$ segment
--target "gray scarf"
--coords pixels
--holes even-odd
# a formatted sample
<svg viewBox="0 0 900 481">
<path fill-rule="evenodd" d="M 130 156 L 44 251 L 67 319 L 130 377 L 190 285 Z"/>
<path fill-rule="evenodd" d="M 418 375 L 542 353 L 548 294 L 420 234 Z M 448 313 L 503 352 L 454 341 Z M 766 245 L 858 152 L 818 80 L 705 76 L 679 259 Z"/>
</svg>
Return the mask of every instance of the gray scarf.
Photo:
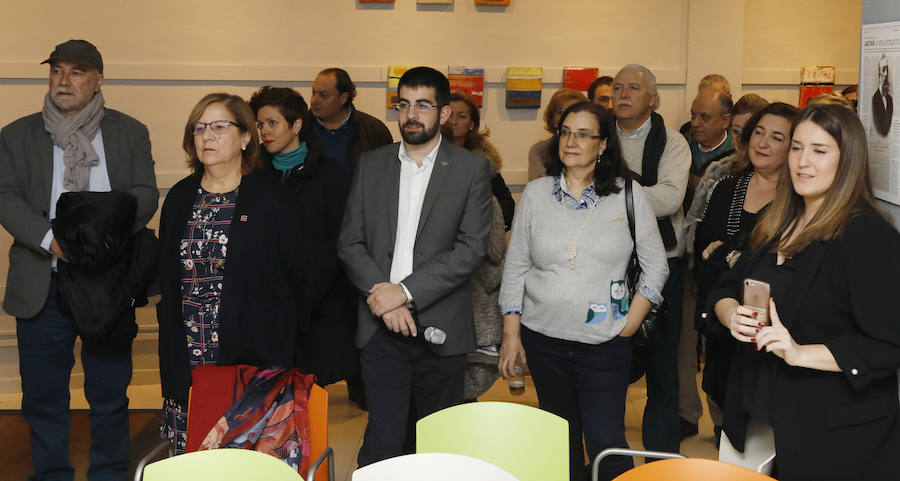
<svg viewBox="0 0 900 481">
<path fill-rule="evenodd" d="M 88 190 L 90 182 L 90 168 L 99 163 L 99 157 L 91 143 L 99 128 L 104 114 L 104 99 L 101 91 L 97 91 L 92 99 L 81 111 L 69 116 L 64 116 L 52 102 L 49 92 L 45 95 L 43 111 L 44 128 L 51 136 L 53 143 L 63 149 L 65 168 L 63 178 L 63 187 L 69 191 L 83 191 Z"/>
</svg>

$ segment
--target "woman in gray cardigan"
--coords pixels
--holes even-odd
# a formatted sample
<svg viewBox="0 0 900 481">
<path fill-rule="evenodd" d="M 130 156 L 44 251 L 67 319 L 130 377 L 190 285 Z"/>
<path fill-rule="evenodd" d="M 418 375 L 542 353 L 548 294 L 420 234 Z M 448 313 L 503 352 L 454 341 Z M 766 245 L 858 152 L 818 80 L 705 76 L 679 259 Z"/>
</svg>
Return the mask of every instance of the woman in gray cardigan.
<svg viewBox="0 0 900 481">
<path fill-rule="evenodd" d="M 567 419 L 570 427 L 570 480 L 585 480 L 582 434 L 591 460 L 606 447 L 627 447 L 624 432 L 625 397 L 631 359 L 631 337 L 653 305 L 662 303 L 661 291 L 668 275 L 666 256 L 652 209 L 638 184 L 633 187 L 637 246 L 631 241 L 625 205 L 624 166 L 612 116 L 604 109 L 587 101 L 570 106 L 563 114 L 554 142 L 548 176 L 531 181 L 523 192 L 514 221 L 503 277 L 499 303 L 505 319 L 500 361 L 500 374 L 510 378 L 516 365 L 524 366 L 527 358 L 541 408 Z M 626 265 L 635 246 L 642 270 L 633 299 L 629 300 L 625 280 Z M 629 457 L 612 457 L 601 468 L 610 479 L 633 466 Z"/>
</svg>

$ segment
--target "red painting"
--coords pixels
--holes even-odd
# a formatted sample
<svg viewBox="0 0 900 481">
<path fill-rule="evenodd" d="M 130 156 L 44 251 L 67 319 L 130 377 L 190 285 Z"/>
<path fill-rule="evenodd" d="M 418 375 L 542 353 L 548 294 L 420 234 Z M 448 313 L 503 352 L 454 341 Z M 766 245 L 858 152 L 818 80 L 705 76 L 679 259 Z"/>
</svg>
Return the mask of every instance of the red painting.
<svg viewBox="0 0 900 481">
<path fill-rule="evenodd" d="M 599 71 L 598 67 L 572 67 L 568 66 L 564 68 L 563 87 L 583 92 L 586 92 L 591 83 L 595 79 L 598 77 Z"/>
</svg>

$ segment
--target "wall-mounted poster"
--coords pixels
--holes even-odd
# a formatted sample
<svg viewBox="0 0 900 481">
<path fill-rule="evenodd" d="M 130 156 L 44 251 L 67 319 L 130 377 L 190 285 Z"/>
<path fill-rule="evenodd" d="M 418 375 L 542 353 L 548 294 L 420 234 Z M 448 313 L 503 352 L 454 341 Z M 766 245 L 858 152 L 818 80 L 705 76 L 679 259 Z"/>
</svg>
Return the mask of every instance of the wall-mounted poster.
<svg viewBox="0 0 900 481">
<path fill-rule="evenodd" d="M 869 154 L 869 165 L 875 196 L 888 202 L 900 205 L 900 127 L 897 112 L 894 107 L 892 92 L 900 65 L 900 22 L 862 25 L 861 65 L 859 79 L 858 113 L 867 134 Z"/>
<path fill-rule="evenodd" d="M 399 80 L 406 71 L 414 67 L 409 65 L 388 65 L 388 79 L 387 102 L 387 108 L 393 108 L 397 102 L 397 92 Z"/>
<path fill-rule="evenodd" d="M 595 67 L 582 67 L 566 66 L 564 67 L 563 80 L 563 87 L 584 92 L 586 92 L 592 81 L 598 77 L 599 72 L 599 68 Z"/>
<path fill-rule="evenodd" d="M 475 5 L 489 5 L 504 6 L 508 6 L 511 0 L 475 0 Z"/>
<path fill-rule="evenodd" d="M 440 4 L 449 5 L 453 4 L 453 0 L 417 0 L 417 4 Z"/>
<path fill-rule="evenodd" d="M 506 98 L 506 108 L 522 108 L 539 109 L 541 101 L 542 77 L 542 67 L 509 67 L 507 71 Z"/>
<path fill-rule="evenodd" d="M 462 90 L 471 95 L 479 107 L 483 106 L 484 74 L 484 67 L 460 66 L 449 66 L 448 71 L 448 77 L 451 91 Z"/>
</svg>

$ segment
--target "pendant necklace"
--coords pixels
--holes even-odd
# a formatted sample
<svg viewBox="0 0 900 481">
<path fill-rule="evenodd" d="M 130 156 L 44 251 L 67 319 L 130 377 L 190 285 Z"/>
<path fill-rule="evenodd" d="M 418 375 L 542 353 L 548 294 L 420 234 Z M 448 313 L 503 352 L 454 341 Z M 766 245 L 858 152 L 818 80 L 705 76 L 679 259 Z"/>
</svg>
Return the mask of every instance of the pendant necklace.
<svg viewBox="0 0 900 481">
<path fill-rule="evenodd" d="M 560 202 L 563 212 L 563 217 L 565 222 L 568 245 L 567 252 L 568 265 L 570 270 L 574 270 L 577 256 L 577 243 L 587 224 L 589 223 L 594 210 L 595 206 L 590 207 L 590 211 L 578 232 L 574 240 L 571 237 L 566 211 L 568 210 L 562 196 Z"/>
</svg>

